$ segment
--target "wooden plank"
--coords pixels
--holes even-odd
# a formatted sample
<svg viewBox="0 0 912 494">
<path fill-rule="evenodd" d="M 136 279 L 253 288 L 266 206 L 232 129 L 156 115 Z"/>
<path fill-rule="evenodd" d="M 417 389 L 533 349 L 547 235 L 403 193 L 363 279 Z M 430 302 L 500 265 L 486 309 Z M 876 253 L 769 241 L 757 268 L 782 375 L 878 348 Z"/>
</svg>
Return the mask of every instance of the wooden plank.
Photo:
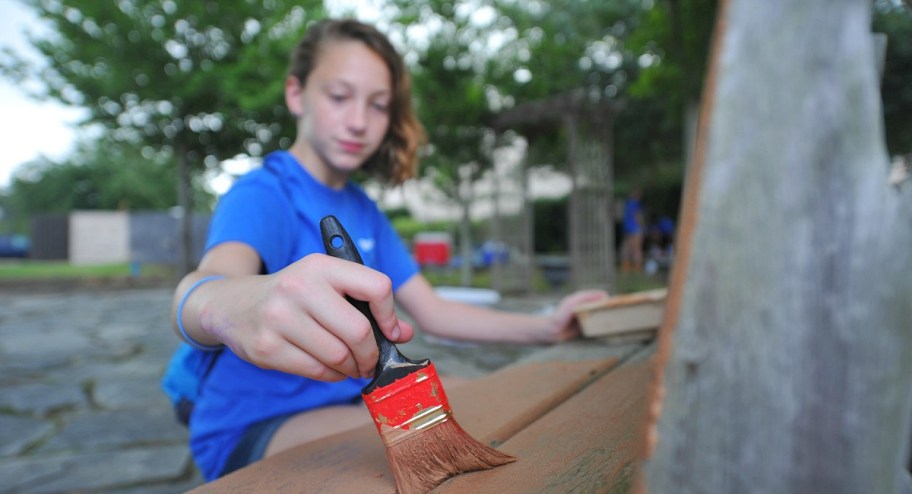
<svg viewBox="0 0 912 494">
<path fill-rule="evenodd" d="M 663 289 L 654 290 L 614 296 L 602 301 L 584 305 L 578 308 L 575 312 L 583 333 L 584 337 L 610 337 L 625 338 L 624 341 L 640 341 L 652 339 L 656 336 L 657 329 L 661 324 L 664 313 L 667 290 Z"/>
<path fill-rule="evenodd" d="M 662 326 L 663 346 L 671 351 L 664 371 L 667 391 L 646 483 L 651 492 L 895 493 L 904 490 L 899 469 L 908 461 L 912 379 L 912 276 L 912 188 L 888 184 L 880 89 L 872 55 L 870 1 L 720 1 L 717 40 L 706 88 L 700 139 L 702 170 L 693 213 L 692 255 L 677 252 L 674 267 L 687 266 L 675 324 Z M 770 43 L 769 26 L 777 26 L 776 43 Z"/>
<path fill-rule="evenodd" d="M 394 493 L 395 487 L 385 455 L 385 450 L 373 424 L 362 427 L 293 448 L 195 489 L 193 493 L 240 493 L 259 492 L 282 493 L 316 492 L 337 493 L 363 492 Z M 507 368 L 475 381 L 447 390 L 456 420 L 469 434 L 483 442 L 498 445 L 553 409 L 593 381 L 611 370 L 619 362 L 615 357 L 603 360 L 574 362 L 540 362 Z"/>
<path fill-rule="evenodd" d="M 516 492 L 554 493 L 581 492 L 591 493 L 610 492 L 628 492 L 634 483 L 637 470 L 643 456 L 648 386 L 653 380 L 654 365 L 649 359 L 622 367 L 606 375 L 539 420 L 524 429 L 502 445 L 500 449 L 518 457 L 516 462 L 492 470 L 461 475 L 448 480 L 433 492 L 442 494 L 472 494 Z"/>
</svg>

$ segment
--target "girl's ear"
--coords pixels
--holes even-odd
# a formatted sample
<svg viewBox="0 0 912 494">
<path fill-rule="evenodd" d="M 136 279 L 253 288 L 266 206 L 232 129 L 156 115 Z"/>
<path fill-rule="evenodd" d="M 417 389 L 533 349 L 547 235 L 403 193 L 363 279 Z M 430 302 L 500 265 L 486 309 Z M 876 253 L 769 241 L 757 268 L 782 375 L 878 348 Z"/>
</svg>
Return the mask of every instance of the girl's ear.
<svg viewBox="0 0 912 494">
<path fill-rule="evenodd" d="M 291 114 L 297 119 L 303 114 L 303 106 L 302 96 L 304 88 L 299 79 L 293 75 L 289 75 L 285 81 L 285 96 L 286 104 Z"/>
</svg>

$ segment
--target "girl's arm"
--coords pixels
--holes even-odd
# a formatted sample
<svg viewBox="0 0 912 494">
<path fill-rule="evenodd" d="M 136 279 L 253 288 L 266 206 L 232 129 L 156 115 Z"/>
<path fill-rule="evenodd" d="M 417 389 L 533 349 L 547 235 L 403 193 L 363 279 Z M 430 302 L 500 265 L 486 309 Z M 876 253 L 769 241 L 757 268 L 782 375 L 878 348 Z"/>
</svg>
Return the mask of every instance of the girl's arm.
<svg viewBox="0 0 912 494">
<path fill-rule="evenodd" d="M 396 294 L 399 302 L 422 330 L 434 335 L 451 339 L 529 343 L 551 343 L 579 337 L 579 329 L 573 317 L 573 311 L 577 306 L 607 297 L 607 293 L 599 290 L 582 291 L 566 296 L 552 315 L 543 316 L 494 310 L 441 299 L 422 275 L 417 274 L 399 288 Z"/>
<path fill-rule="evenodd" d="M 378 353 L 369 321 L 345 299 L 345 295 L 368 302 L 381 330 L 394 342 L 409 341 L 413 329 L 396 317 L 390 279 L 383 274 L 363 266 L 319 254 L 310 255 L 274 274 L 260 276 L 260 258 L 249 245 L 228 241 L 209 250 L 201 261 L 198 269 L 184 277 L 175 291 L 172 315 L 176 331 L 179 316 L 188 336 L 200 345 L 210 346 L 224 344 L 242 358 L 263 368 L 274 369 L 326 381 L 340 380 L 346 376 L 367 377 L 373 373 Z M 187 291 L 201 279 L 214 275 L 225 276 L 199 285 L 186 297 Z M 176 313 L 184 299 L 182 314 Z"/>
</svg>

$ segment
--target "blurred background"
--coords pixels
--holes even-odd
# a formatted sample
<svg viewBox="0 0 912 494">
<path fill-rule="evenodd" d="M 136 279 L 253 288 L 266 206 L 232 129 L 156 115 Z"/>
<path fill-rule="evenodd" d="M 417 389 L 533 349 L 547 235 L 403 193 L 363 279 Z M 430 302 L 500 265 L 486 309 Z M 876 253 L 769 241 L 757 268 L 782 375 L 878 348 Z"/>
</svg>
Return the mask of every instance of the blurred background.
<svg viewBox="0 0 912 494">
<path fill-rule="evenodd" d="M 284 106 L 283 84 L 289 52 L 309 25 L 325 16 L 352 16 L 378 25 L 401 51 L 412 74 L 415 105 L 430 138 L 421 160 L 420 177 L 394 189 L 364 180 L 365 189 L 381 204 L 433 285 L 449 296 L 515 310 L 543 312 L 564 292 L 592 286 L 622 293 L 663 287 L 674 264 L 676 227 L 693 144 L 717 7 L 715 0 L 231 0 L 184 2 L 173 0 L 0 0 L 0 377 L 0 493 L 96 492 L 125 494 L 185 492 L 202 482 L 186 448 L 186 430 L 176 422 L 158 381 L 178 340 L 169 329 L 169 310 L 174 283 L 198 261 L 213 206 L 238 176 L 259 165 L 264 154 L 290 145 L 294 122 Z M 904 0 L 872 0 L 871 29 L 877 40 L 886 145 L 896 173 L 908 172 L 912 149 L 912 7 Z M 492 345 L 473 347 L 414 338 L 415 355 L 430 356 L 445 373 L 473 378 L 534 354 L 541 348 Z M 639 261 L 622 263 L 620 252 L 635 203 L 645 226 Z M 570 355 L 603 359 L 606 349 L 591 339 L 562 345 Z"/>
<path fill-rule="evenodd" d="M 416 108 L 430 136 L 418 179 L 391 190 L 369 181 L 364 184 L 386 211 L 433 283 L 491 288 L 504 292 L 564 291 L 593 285 L 626 292 L 661 285 L 673 261 L 674 227 L 695 130 L 703 77 L 715 16 L 715 0 L 518 1 L 514 0 L 416 1 L 248 1 L 190 2 L 131 0 L 95 3 L 49 0 L 0 0 L 0 98 L 4 152 L 0 160 L 0 280 L 94 276 L 172 282 L 196 263 L 216 198 L 269 151 L 289 146 L 294 124 L 283 105 L 282 89 L 288 53 L 308 25 L 325 16 L 353 16 L 376 24 L 391 37 L 412 70 Z M 907 160 L 912 150 L 912 13 L 902 0 L 874 0 L 872 31 L 887 34 L 886 60 L 882 82 L 887 145 L 895 160 Z M 619 270 L 624 200 L 638 189 L 646 230 L 642 265 Z"/>
</svg>

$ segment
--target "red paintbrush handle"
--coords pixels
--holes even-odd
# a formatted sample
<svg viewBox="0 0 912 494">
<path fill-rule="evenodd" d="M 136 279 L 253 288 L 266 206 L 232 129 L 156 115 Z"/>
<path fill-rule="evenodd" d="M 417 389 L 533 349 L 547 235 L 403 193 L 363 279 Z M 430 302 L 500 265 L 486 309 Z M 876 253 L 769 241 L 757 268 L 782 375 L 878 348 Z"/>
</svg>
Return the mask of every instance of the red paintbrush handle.
<svg viewBox="0 0 912 494">
<path fill-rule="evenodd" d="M 426 367 L 410 374 L 386 386 L 378 388 L 363 396 L 374 422 L 386 445 L 389 446 L 411 435 L 444 422 L 453 415 L 442 384 L 433 363 Z"/>
</svg>

